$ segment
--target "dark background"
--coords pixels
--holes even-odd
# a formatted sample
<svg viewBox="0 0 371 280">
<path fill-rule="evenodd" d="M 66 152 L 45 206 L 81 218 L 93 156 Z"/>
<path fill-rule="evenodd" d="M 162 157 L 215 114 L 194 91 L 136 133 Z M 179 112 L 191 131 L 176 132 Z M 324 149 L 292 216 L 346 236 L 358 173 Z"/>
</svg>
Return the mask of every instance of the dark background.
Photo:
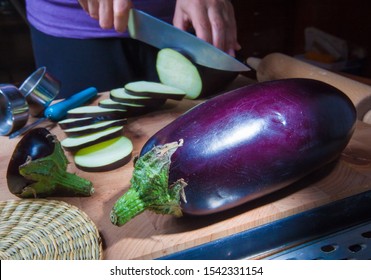
<svg viewBox="0 0 371 280">
<path fill-rule="evenodd" d="M 367 55 L 355 73 L 360 76 L 371 78 L 371 60 L 369 54 L 371 50 L 371 1 L 365 0 L 272 0 L 232 0 L 235 7 L 235 12 L 237 20 L 239 41 L 243 48 L 243 57 L 254 56 L 261 57 L 272 52 L 280 52 L 291 55 L 296 55 L 304 52 L 304 31 L 306 27 L 315 27 L 345 40 L 350 44 L 363 49 Z M 17 84 L 23 81 L 34 69 L 31 43 L 27 24 L 22 17 L 7 0 L 0 0 L 0 83 L 12 83 Z"/>
</svg>

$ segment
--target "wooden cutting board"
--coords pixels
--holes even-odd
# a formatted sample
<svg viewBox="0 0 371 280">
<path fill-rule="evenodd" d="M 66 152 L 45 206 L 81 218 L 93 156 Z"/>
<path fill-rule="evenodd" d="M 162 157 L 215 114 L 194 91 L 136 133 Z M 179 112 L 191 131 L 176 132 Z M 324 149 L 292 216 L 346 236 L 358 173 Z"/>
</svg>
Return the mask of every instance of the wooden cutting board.
<svg viewBox="0 0 371 280">
<path fill-rule="evenodd" d="M 113 171 L 97 173 L 89 173 L 78 170 L 74 165 L 70 154 L 66 153 L 71 162 L 68 170 L 92 181 L 95 187 L 95 192 L 92 197 L 84 198 L 52 198 L 65 201 L 78 207 L 89 215 L 98 227 L 104 242 L 104 259 L 147 259 L 156 258 L 211 241 L 279 219 L 371 189 L 371 126 L 358 121 L 354 136 L 338 162 L 321 170 L 292 186 L 259 200 L 225 212 L 205 217 L 188 217 L 176 218 L 169 216 L 164 216 L 146 212 L 138 216 L 122 227 L 113 226 L 110 221 L 109 214 L 114 203 L 128 188 L 133 168 L 132 163 Z M 167 102 L 161 110 L 129 121 L 124 134 L 133 140 L 134 146 L 133 154 L 137 155 L 145 142 L 150 136 L 184 112 L 198 103 L 197 101 L 184 100 Z M 0 137 L 0 173 L 0 200 L 18 199 L 8 191 L 5 176 L 7 167 L 11 154 L 20 138 L 10 140 L 6 137 Z M 48 122 L 46 126 L 61 140 L 65 137 L 64 133 L 56 126 Z M 99 99 L 107 98 L 109 93 L 103 93 Z"/>
</svg>

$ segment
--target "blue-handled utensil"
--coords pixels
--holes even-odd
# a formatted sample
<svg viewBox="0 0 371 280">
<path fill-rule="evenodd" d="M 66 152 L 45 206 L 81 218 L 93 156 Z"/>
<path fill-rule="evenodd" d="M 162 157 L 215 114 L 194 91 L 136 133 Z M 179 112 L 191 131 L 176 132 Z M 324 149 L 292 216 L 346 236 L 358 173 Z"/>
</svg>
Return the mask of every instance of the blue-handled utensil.
<svg viewBox="0 0 371 280">
<path fill-rule="evenodd" d="M 82 105 L 96 96 L 97 96 L 98 92 L 95 87 L 90 87 L 77 93 L 66 99 L 62 101 L 55 104 L 51 105 L 45 109 L 43 117 L 36 121 L 20 129 L 9 135 L 9 140 L 23 134 L 35 127 L 44 121 L 48 119 L 52 121 L 56 122 L 63 119 L 67 114 L 67 112 L 71 109 L 78 107 Z"/>
</svg>

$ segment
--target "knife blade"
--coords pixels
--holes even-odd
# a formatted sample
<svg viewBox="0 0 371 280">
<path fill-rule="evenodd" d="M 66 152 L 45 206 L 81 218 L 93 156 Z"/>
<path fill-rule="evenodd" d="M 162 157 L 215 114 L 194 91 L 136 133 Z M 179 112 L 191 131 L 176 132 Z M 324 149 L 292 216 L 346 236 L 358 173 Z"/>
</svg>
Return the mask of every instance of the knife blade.
<svg viewBox="0 0 371 280">
<path fill-rule="evenodd" d="M 167 48 L 181 49 L 183 51 L 197 64 L 216 69 L 234 72 L 243 72 L 252 70 L 248 66 L 221 50 L 217 48 L 205 41 L 198 38 L 192 34 L 184 31 L 139 10 L 131 9 L 129 13 L 128 29 L 131 38 L 139 40 L 160 49 Z"/>
<path fill-rule="evenodd" d="M 44 121 L 49 119 L 56 122 L 64 118 L 69 110 L 77 107 L 92 99 L 93 97 L 97 96 L 98 90 L 94 87 L 90 87 L 75 94 L 64 100 L 50 106 L 46 108 L 44 112 L 44 116 L 32 123 L 16 131 L 9 135 L 9 139 L 14 138 L 23 134 L 35 127 Z"/>
</svg>

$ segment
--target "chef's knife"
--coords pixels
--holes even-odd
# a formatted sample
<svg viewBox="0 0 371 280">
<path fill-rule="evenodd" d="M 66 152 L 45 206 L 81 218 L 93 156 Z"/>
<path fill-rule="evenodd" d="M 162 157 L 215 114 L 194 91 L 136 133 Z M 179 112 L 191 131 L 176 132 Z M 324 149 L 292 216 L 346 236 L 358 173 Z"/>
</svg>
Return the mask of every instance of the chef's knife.
<svg viewBox="0 0 371 280">
<path fill-rule="evenodd" d="M 44 117 L 42 117 L 38 120 L 20 129 L 9 135 L 9 140 L 23 134 L 35 127 L 44 121 L 48 119 L 55 122 L 60 120 L 64 118 L 69 110 L 77 107 L 92 99 L 93 97 L 97 96 L 97 89 L 94 87 L 90 87 L 77 93 L 62 101 L 52 105 L 46 108 L 44 112 Z"/>
<path fill-rule="evenodd" d="M 139 40 L 160 49 L 169 48 L 179 49 L 185 52 L 197 64 L 216 69 L 235 72 L 239 72 L 250 71 L 249 67 L 221 50 L 189 33 L 182 30 L 143 12 L 135 9 L 131 9 L 129 15 L 128 29 L 131 37 L 132 38 Z"/>
</svg>

